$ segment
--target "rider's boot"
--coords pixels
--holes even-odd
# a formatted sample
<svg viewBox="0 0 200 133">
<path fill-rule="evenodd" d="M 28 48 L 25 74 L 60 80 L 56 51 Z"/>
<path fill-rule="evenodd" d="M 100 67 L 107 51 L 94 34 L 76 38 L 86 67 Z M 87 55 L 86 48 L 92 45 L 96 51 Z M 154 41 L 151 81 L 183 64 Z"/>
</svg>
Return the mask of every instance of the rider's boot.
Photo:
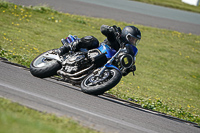
<svg viewBox="0 0 200 133">
<path fill-rule="evenodd" d="M 62 46 L 56 50 L 55 49 L 55 53 L 56 53 L 61 56 L 69 52 L 70 51 L 78 51 L 76 50 L 80 49 L 79 44 L 80 44 L 80 40 L 75 40 L 74 42 L 70 43 L 70 44 L 65 42 L 65 40 L 64 42 L 62 38 L 61 42 L 63 43 L 63 46 Z"/>
<path fill-rule="evenodd" d="M 63 46 L 56 50 L 53 51 L 61 56 L 70 51 L 77 51 L 81 49 L 79 48 L 85 48 L 89 50 L 90 49 L 97 48 L 99 46 L 99 42 L 95 37 L 91 36 L 86 36 L 80 39 L 75 40 L 74 42 L 70 43 L 67 42 L 66 39 L 62 39 L 61 41 L 63 45 Z"/>
<path fill-rule="evenodd" d="M 55 49 L 55 53 L 56 53 L 60 56 L 65 55 L 63 54 L 68 53 L 71 48 L 69 47 L 71 46 L 65 45 L 62 46 L 56 50 Z"/>
</svg>

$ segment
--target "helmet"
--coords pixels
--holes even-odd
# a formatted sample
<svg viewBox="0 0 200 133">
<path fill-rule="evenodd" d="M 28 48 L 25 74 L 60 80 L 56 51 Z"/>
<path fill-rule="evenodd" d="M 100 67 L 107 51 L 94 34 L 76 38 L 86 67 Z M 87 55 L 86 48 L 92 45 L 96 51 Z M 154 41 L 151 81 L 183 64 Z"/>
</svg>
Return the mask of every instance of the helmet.
<svg viewBox="0 0 200 133">
<path fill-rule="evenodd" d="M 127 44 L 127 42 L 135 46 L 138 44 L 141 38 L 141 33 L 139 29 L 137 27 L 133 26 L 126 26 L 122 31 L 121 36 L 122 40 L 126 42 Z"/>
</svg>

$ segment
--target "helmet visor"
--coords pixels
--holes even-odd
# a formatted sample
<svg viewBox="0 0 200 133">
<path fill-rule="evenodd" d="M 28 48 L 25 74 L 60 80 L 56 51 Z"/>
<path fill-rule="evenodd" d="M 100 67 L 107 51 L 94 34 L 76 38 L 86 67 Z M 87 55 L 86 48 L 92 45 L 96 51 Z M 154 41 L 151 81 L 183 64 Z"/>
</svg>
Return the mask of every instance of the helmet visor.
<svg viewBox="0 0 200 133">
<path fill-rule="evenodd" d="M 139 39 L 134 36 L 130 34 L 129 33 L 126 37 L 127 41 L 131 44 L 135 46 L 139 43 L 140 39 Z"/>
</svg>

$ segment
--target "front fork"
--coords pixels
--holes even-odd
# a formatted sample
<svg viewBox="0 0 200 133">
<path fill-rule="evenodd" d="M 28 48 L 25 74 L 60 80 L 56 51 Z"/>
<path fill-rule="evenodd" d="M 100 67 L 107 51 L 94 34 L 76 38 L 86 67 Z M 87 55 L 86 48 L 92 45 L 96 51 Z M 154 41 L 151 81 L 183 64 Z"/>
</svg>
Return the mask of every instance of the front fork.
<svg viewBox="0 0 200 133">
<path fill-rule="evenodd" d="M 121 72 L 116 66 L 110 64 L 112 64 L 112 63 L 118 55 L 119 53 L 123 51 L 123 50 L 121 47 L 116 54 L 102 67 L 98 73 L 98 77 L 99 75 L 101 77 L 106 69 L 109 68 L 113 68 Z"/>
</svg>

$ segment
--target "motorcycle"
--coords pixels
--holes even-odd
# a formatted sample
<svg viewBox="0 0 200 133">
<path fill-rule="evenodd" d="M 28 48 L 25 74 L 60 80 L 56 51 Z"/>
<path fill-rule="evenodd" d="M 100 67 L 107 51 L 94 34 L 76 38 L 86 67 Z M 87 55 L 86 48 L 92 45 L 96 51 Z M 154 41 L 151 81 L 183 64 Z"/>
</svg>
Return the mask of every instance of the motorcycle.
<svg viewBox="0 0 200 133">
<path fill-rule="evenodd" d="M 122 77 L 127 70 L 134 72 L 135 68 L 134 61 L 134 54 L 138 49 L 132 45 L 128 44 L 124 45 L 125 44 L 120 43 L 121 45 L 118 51 L 115 50 L 106 44 L 101 42 L 100 47 L 89 50 L 85 49 L 81 49 L 77 52 L 71 51 L 61 56 L 60 56 L 54 52 L 54 49 L 45 52 L 36 57 L 30 64 L 30 71 L 32 75 L 40 78 L 44 78 L 56 75 L 60 76 L 64 81 L 71 83 L 74 85 L 79 84 L 81 87 L 82 92 L 89 94 L 96 95 L 100 95 L 109 90 L 115 86 L 119 83 Z M 79 38 L 76 36 L 69 35 L 66 39 L 69 44 Z"/>
</svg>

